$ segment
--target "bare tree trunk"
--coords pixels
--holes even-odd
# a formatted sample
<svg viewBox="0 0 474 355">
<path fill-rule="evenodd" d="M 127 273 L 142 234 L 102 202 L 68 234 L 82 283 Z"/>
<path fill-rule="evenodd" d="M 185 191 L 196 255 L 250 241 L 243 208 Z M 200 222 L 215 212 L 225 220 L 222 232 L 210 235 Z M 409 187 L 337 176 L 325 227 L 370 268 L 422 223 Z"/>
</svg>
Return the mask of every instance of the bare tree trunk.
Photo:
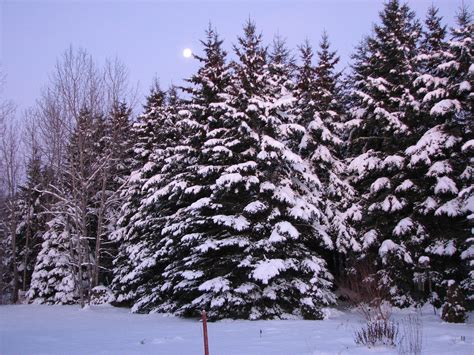
<svg viewBox="0 0 474 355">
<path fill-rule="evenodd" d="M 85 306 L 84 293 L 84 276 L 83 272 L 84 260 L 83 255 L 84 251 L 83 244 L 83 239 L 86 234 L 84 195 L 87 193 L 84 190 L 82 175 L 83 161 L 83 150 L 82 137 L 79 133 L 78 145 L 77 148 L 79 151 L 79 166 L 76 166 L 73 162 L 69 164 L 71 170 L 69 173 L 71 177 L 72 187 L 72 196 L 71 207 L 74 212 L 74 217 L 73 221 L 76 226 L 74 236 L 75 245 L 74 250 L 77 257 L 76 263 L 78 280 L 77 285 L 81 309 Z"/>
</svg>

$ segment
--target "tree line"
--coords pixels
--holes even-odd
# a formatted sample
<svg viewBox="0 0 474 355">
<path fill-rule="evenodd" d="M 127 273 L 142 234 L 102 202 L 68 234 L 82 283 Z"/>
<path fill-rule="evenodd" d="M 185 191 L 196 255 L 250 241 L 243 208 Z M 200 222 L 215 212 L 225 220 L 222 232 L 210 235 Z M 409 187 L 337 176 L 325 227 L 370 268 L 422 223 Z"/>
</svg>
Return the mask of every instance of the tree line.
<svg viewBox="0 0 474 355">
<path fill-rule="evenodd" d="M 125 67 L 116 59 L 99 69 L 85 51 L 69 49 L 59 62 L 49 84 L 28 116 L 26 179 L 18 184 L 18 162 L 14 155 L 17 139 L 3 130 L 2 160 L 6 173 L 2 197 L 1 294 L 4 302 L 18 300 L 20 294 L 32 302 L 53 304 L 90 303 L 108 300 L 138 312 L 168 312 L 183 316 L 195 316 L 204 308 L 211 319 L 232 318 L 264 319 L 300 316 L 309 319 L 321 319 L 323 307 L 351 297 L 362 287 L 377 290 L 377 295 L 400 307 L 426 302 L 443 308 L 443 319 L 462 322 L 474 298 L 473 177 L 473 26 L 470 10 L 460 7 L 454 28 L 448 30 L 434 6 L 430 8 L 422 25 L 407 4 L 391 0 L 385 3 L 378 22 L 355 50 L 348 73 L 337 71 L 338 58 L 325 32 L 316 51 L 305 41 L 294 53 L 278 35 L 268 47 L 253 22 L 248 21 L 233 47 L 234 59 L 229 59 L 216 30 L 210 26 L 205 34 L 197 72 L 182 86 L 163 90 L 156 80 L 138 117 L 132 114 L 135 98 Z"/>
</svg>

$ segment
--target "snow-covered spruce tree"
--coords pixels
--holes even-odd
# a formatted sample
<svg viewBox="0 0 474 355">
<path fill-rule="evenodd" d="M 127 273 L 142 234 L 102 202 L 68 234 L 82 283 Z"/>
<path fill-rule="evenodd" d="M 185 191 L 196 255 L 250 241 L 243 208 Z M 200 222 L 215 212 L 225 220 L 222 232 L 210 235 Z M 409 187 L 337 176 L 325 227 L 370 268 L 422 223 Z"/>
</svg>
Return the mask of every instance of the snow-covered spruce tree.
<svg viewBox="0 0 474 355">
<path fill-rule="evenodd" d="M 447 293 L 446 300 L 443 307 L 441 318 L 447 322 L 454 323 L 464 323 L 467 318 L 467 310 L 465 304 L 465 297 L 461 288 L 452 280 L 447 287 Z"/>
<path fill-rule="evenodd" d="M 164 225 L 160 234 L 155 237 L 155 244 L 158 248 L 157 262 L 154 271 L 164 266 L 164 271 L 155 272 L 156 277 L 151 280 L 148 292 L 136 305 L 138 311 L 157 310 L 185 315 L 193 315 L 194 310 L 199 312 L 201 306 L 190 302 L 201 293 L 198 288 L 206 279 L 200 276 L 203 270 L 211 272 L 215 260 L 209 259 L 206 252 L 196 248 L 207 241 L 209 228 L 214 228 L 211 217 L 212 211 L 200 211 L 198 205 L 212 194 L 212 186 L 224 168 L 231 152 L 221 143 L 226 139 L 228 128 L 224 126 L 222 116 L 226 109 L 223 96 L 224 88 L 230 84 L 230 75 L 225 59 L 225 53 L 221 47 L 222 42 L 214 30 L 210 27 L 206 33 L 206 40 L 202 42 L 204 49 L 204 56 L 195 56 L 202 64 L 197 73 L 188 80 L 190 87 L 184 88 L 191 96 L 178 113 L 180 118 L 178 125 L 184 134 L 179 145 L 174 148 L 175 157 L 164 164 L 162 170 L 150 179 L 146 184 L 150 192 L 149 207 L 158 206 L 158 215 Z"/>
<path fill-rule="evenodd" d="M 431 128 L 437 124 L 436 117 L 430 116 L 430 110 L 434 103 L 438 101 L 446 95 L 445 87 L 447 82 L 438 68 L 439 65 L 448 61 L 450 56 L 446 39 L 446 27 L 442 23 L 442 19 L 438 14 L 438 9 L 432 6 L 428 9 L 417 55 L 415 59 L 416 63 L 417 76 L 414 82 L 415 90 L 415 97 L 419 103 L 418 112 L 418 121 L 423 123 L 418 126 L 418 132 L 422 135 L 427 128 Z"/>
<path fill-rule="evenodd" d="M 405 176 L 403 152 L 417 138 L 412 128 L 418 125 L 415 114 L 417 105 L 413 95 L 414 60 L 420 29 L 413 12 L 404 4 L 397 0 L 389 0 L 380 14 L 381 23 L 375 26 L 373 32 L 359 48 L 356 54 L 352 77 L 353 87 L 352 130 L 350 134 L 350 153 L 352 157 L 348 170 L 352 175 L 352 184 L 358 191 L 362 216 L 359 227 L 359 241 L 362 247 L 360 258 L 375 264 L 378 274 L 378 278 L 390 292 L 391 301 L 398 305 L 404 305 L 411 301 L 413 262 L 410 250 L 423 232 L 418 226 L 417 222 L 409 218 L 412 208 L 409 195 L 405 193 L 410 182 Z"/>
<path fill-rule="evenodd" d="M 358 211 L 352 208 L 351 200 L 354 196 L 355 192 L 345 179 L 345 164 L 342 158 L 343 144 L 340 136 L 343 130 L 342 125 L 344 110 L 339 89 L 339 73 L 334 69 L 339 59 L 334 51 L 331 51 L 327 34 L 324 32 L 318 53 L 318 63 L 315 68 L 312 63 L 313 51 L 308 41 L 300 47 L 301 64 L 298 68 L 295 113 L 297 123 L 305 129 L 298 145 L 298 152 L 310 162 L 312 171 L 320 180 L 322 184 L 322 198 L 324 205 L 325 224 L 335 248 L 331 247 L 331 251 L 327 255 L 335 274 L 339 275 L 344 265 L 342 255 L 360 250 L 360 247 L 355 239 L 355 232 L 353 228 L 351 219 L 358 216 Z"/>
<path fill-rule="evenodd" d="M 26 181 L 19 189 L 17 207 L 17 212 L 20 217 L 16 232 L 17 236 L 17 247 L 16 260 L 20 274 L 21 289 L 26 292 L 29 287 L 37 256 L 41 248 L 42 236 L 46 228 L 45 224 L 48 217 L 45 213 L 45 208 L 49 208 L 48 203 L 50 198 L 44 191 L 49 182 L 49 175 L 47 169 L 43 167 L 37 146 L 33 146 L 33 150 L 26 167 Z"/>
<path fill-rule="evenodd" d="M 148 160 L 148 158 L 156 144 L 159 143 L 157 139 L 156 132 L 160 123 L 160 120 L 163 115 L 163 111 L 165 108 L 165 97 L 166 93 L 160 87 L 158 80 L 155 79 L 148 96 L 147 96 L 143 114 L 139 116 L 137 122 L 134 123 L 132 131 L 135 143 L 133 148 L 133 152 L 136 160 L 132 168 L 137 169 L 141 168 Z"/>
<path fill-rule="evenodd" d="M 9 276 L 9 270 L 10 258 L 8 244 L 8 236 L 7 229 L 4 223 L 0 223 L 0 304 L 4 304 L 8 302 L 9 290 L 10 283 Z M 5 221 L 7 216 L 6 209 L 6 198 L 3 190 L 0 186 L 0 220 Z"/>
<path fill-rule="evenodd" d="M 434 117 L 429 113 L 434 104 L 446 96 L 446 89 L 447 79 L 443 78 L 438 66 L 448 60 L 449 54 L 446 38 L 446 28 L 442 23 L 442 19 L 438 14 L 438 10 L 433 6 L 429 8 L 426 18 L 416 60 L 417 77 L 414 82 L 416 99 L 420 103 L 416 114 L 420 123 L 419 127 L 414 127 L 417 131 L 417 135 L 422 135 L 439 123 L 439 117 Z M 426 248 L 431 243 L 433 238 L 424 224 L 423 220 L 426 213 L 426 200 L 432 193 L 430 184 L 425 177 L 429 167 L 419 159 L 411 161 L 410 155 L 404 161 L 408 183 L 406 190 L 409 195 L 414 207 L 412 213 L 409 218 L 422 224 L 419 228 L 424 232 L 420 234 L 416 247 L 411 250 L 415 268 L 414 277 L 415 291 L 414 295 L 417 300 L 422 302 L 429 299 L 439 306 L 437 293 L 432 290 L 441 279 L 437 271 L 432 266 Z M 427 154 L 422 147 L 422 154 Z"/>
<path fill-rule="evenodd" d="M 320 253 L 332 245 L 321 224 L 322 219 L 321 184 L 304 160 L 289 148 L 295 144 L 285 144 L 287 140 L 285 125 L 296 121 L 291 115 L 295 99 L 289 90 L 274 90 L 272 74 L 277 63 L 274 49 L 270 57 L 270 64 L 266 64 L 266 52 L 261 43 L 261 36 L 256 33 L 255 25 L 249 22 L 244 30 L 245 34 L 239 40 L 240 47 L 235 48 L 239 61 L 235 70 L 233 95 L 237 98 L 232 105 L 236 111 L 233 116 L 242 116 L 242 125 L 248 124 L 247 138 L 251 148 L 240 152 L 244 161 L 253 161 L 257 164 L 254 174 L 257 178 L 255 186 L 240 192 L 249 199 L 243 203 L 244 216 L 250 223 L 248 229 L 244 229 L 241 235 L 251 242 L 244 252 L 247 261 L 241 268 L 252 276 L 248 281 L 254 284 L 253 291 L 246 298 L 254 304 L 249 316 L 258 318 L 281 317 L 290 314 L 298 314 L 308 318 L 317 318 L 321 316 L 320 307 L 332 301 L 333 296 L 330 290 L 332 277 L 327 270 L 326 264 Z M 232 187 L 238 180 L 222 189 L 224 194 L 233 194 Z M 284 63 L 291 69 L 291 62 L 289 57 Z M 256 244 L 251 243 L 254 238 L 259 238 Z M 284 88 L 290 88 L 294 85 L 285 85 Z M 295 276 L 300 286 L 295 285 Z M 246 176 L 250 171 L 240 175 Z"/>
<path fill-rule="evenodd" d="M 442 22 L 442 17 L 438 15 L 439 9 L 433 6 L 428 9 L 425 20 L 417 56 L 419 71 L 423 74 L 427 73 L 432 74 L 436 73 L 438 65 L 447 59 L 448 55 L 447 49 L 448 49 L 446 38 L 447 31 L 446 27 Z"/>
<path fill-rule="evenodd" d="M 231 317 L 256 319 L 280 317 L 303 316 L 307 318 L 321 318 L 320 307 L 333 301 L 331 286 L 331 275 L 327 272 L 325 261 L 313 251 L 329 242 L 320 231 L 319 219 L 321 215 L 318 196 L 319 181 L 311 173 L 304 161 L 280 141 L 281 125 L 288 122 L 287 114 L 293 98 L 283 90 L 276 90 L 272 85 L 272 75 L 267 64 L 265 49 L 253 23 L 249 22 L 244 29 L 244 33 L 235 49 L 239 62 L 233 64 L 234 68 L 231 85 L 215 98 L 215 104 L 208 105 L 219 117 L 218 128 L 207 131 L 201 162 L 221 165 L 204 167 L 203 171 L 216 171 L 201 191 L 209 192 L 187 208 L 188 215 L 198 217 L 181 235 L 181 224 L 170 226 L 177 240 L 181 240 L 183 249 L 177 248 L 177 257 L 184 255 L 183 262 L 176 264 L 173 274 L 180 277 L 165 286 L 174 290 L 175 305 L 171 308 L 180 315 L 196 315 L 204 307 L 212 319 Z M 194 83 L 198 84 L 192 100 L 210 100 L 204 94 L 209 81 L 195 78 Z M 207 116 L 194 116 L 191 103 L 191 117 L 199 123 Z M 212 63 L 208 57 L 203 66 Z"/>
<path fill-rule="evenodd" d="M 280 140 L 296 154 L 300 153 L 299 144 L 306 131 L 304 126 L 302 126 L 298 120 L 298 107 L 296 104 L 297 97 L 296 92 L 298 89 L 298 83 L 296 79 L 298 67 L 295 59 L 291 51 L 287 49 L 286 42 L 279 36 L 275 36 L 270 50 L 269 57 L 268 69 L 270 76 L 270 90 L 269 95 L 275 97 L 285 97 L 292 96 L 292 101 L 291 109 L 287 110 L 289 112 L 283 112 L 286 116 L 285 122 L 280 125 Z"/>
<path fill-rule="evenodd" d="M 474 310 L 474 237 L 472 232 L 474 227 L 474 130 L 473 124 L 474 98 L 473 88 L 474 84 L 474 30 L 473 15 L 469 8 L 463 5 L 457 16 L 457 26 L 452 31 L 452 39 L 449 44 L 452 53 L 458 66 L 452 69 L 448 86 L 450 96 L 458 99 L 461 104 L 461 108 L 455 116 L 461 127 L 462 137 L 461 155 L 463 171 L 460 176 L 458 200 L 462 211 L 466 218 L 462 231 L 466 239 L 461 239 L 460 248 L 461 246 L 462 274 L 461 286 L 467 297 L 469 310 Z"/>
<path fill-rule="evenodd" d="M 11 262 L 11 258 L 9 245 L 9 241 L 7 229 L 4 223 L 0 223 L 0 304 L 5 304 L 9 302 L 10 296 L 10 288 L 11 284 L 10 279 L 11 275 L 10 274 L 9 266 Z M 6 219 L 6 198 L 3 194 L 3 192 L 0 188 L 0 217 L 4 222 Z"/>
<path fill-rule="evenodd" d="M 137 121 L 132 127 L 131 162 L 130 166 L 131 170 L 125 185 L 121 187 L 120 196 L 123 201 L 117 220 L 118 228 L 111 236 L 112 240 L 117 244 L 117 253 L 113 262 L 113 274 L 112 287 L 116 297 L 116 304 L 130 306 L 134 300 L 139 281 L 133 282 L 134 275 L 133 271 L 135 266 L 130 256 L 133 247 L 140 242 L 140 235 L 134 225 L 134 221 L 138 220 L 140 216 L 137 213 L 143 195 L 142 188 L 146 178 L 142 170 L 147 163 L 154 146 L 157 142 L 156 135 L 164 116 L 165 98 L 165 93 L 160 87 L 156 78 L 144 105 L 144 113 L 138 117 Z"/>
<path fill-rule="evenodd" d="M 76 255 L 72 255 L 75 249 L 71 246 L 74 231 L 73 227 L 68 217 L 64 212 L 66 207 L 62 202 L 58 202 L 53 206 L 54 216 L 47 224 L 47 230 L 42 236 L 43 241 L 40 252 L 37 257 L 30 287 L 27 293 L 28 299 L 34 303 L 53 304 L 70 304 L 77 303 L 79 297 L 77 285 L 76 271 L 74 265 L 76 259 Z"/>
<path fill-rule="evenodd" d="M 141 220 L 139 228 L 141 232 L 140 252 L 136 257 L 136 263 L 139 267 L 134 270 L 134 275 L 142 278 L 132 310 L 136 312 L 162 311 L 169 312 L 176 312 L 176 306 L 170 293 L 175 290 L 169 286 L 177 270 L 173 264 L 182 262 L 186 254 L 180 247 L 180 237 L 185 230 L 188 222 L 186 209 L 199 193 L 199 186 L 191 186 L 190 182 L 198 171 L 194 170 L 198 152 L 194 145 L 202 132 L 194 120 L 190 118 L 188 103 L 178 98 L 176 87 L 170 87 L 167 110 L 161 134 L 165 137 L 151 155 L 149 163 L 143 168 L 146 174 L 142 190 L 144 195 L 138 210 L 137 222 Z M 184 287 L 184 282 L 178 286 Z"/>
<path fill-rule="evenodd" d="M 272 45 L 268 54 L 269 88 L 269 94 L 277 98 L 285 98 L 293 92 L 296 84 L 293 79 L 296 67 L 295 63 L 295 59 L 291 52 L 287 47 L 286 42 L 281 36 L 276 35 L 273 40 Z M 288 116 L 286 120 L 291 120 Z"/>
<path fill-rule="evenodd" d="M 171 180 L 178 169 L 170 169 L 171 165 L 185 163 L 175 152 L 181 141 L 181 129 L 178 124 L 180 118 L 178 114 L 181 104 L 175 89 L 171 88 L 167 94 L 160 90 L 155 86 L 147 100 L 144 113 L 139 119 L 139 123 L 133 127 L 136 135 L 133 150 L 138 157 L 133 171 L 123 189 L 122 196 L 124 203 L 119 215 L 118 223 L 119 227 L 112 237 L 117 244 L 118 252 L 114 260 L 112 287 L 117 299 L 117 304 L 124 305 L 134 305 L 134 311 L 146 312 L 150 310 L 147 297 L 158 297 L 157 286 L 152 279 L 161 277 L 163 261 L 156 254 L 160 247 L 161 233 L 166 221 L 164 217 L 170 213 L 169 209 L 175 210 L 175 201 L 171 199 L 162 204 L 157 203 L 164 184 L 165 179 Z"/>
<path fill-rule="evenodd" d="M 126 102 L 116 102 L 108 116 L 106 124 L 106 149 L 110 156 L 110 159 L 113 163 L 110 168 L 110 174 L 112 187 L 110 188 L 114 191 L 118 190 L 126 180 L 130 174 L 130 166 L 133 154 L 131 152 L 133 140 L 133 134 L 131 134 L 132 126 L 131 109 Z M 150 99 L 148 99 L 151 105 Z"/>
<path fill-rule="evenodd" d="M 316 107 L 318 108 L 321 119 L 331 131 L 341 134 L 343 129 L 342 123 L 343 117 L 343 111 L 341 94 L 340 79 L 341 73 L 336 70 L 336 66 L 340 59 L 337 55 L 336 51 L 331 51 L 328 34 L 324 31 L 317 51 L 318 62 L 315 68 L 315 79 L 314 88 L 315 92 L 313 92 Z M 340 142 L 336 140 L 333 145 L 341 146 Z"/>
<path fill-rule="evenodd" d="M 2 218 L 1 223 L 2 233 L 1 235 L 2 239 L 0 243 L 2 248 L 0 253 L 2 258 L 2 263 L 1 267 L 2 271 L 1 278 L 1 283 L 2 289 L 1 300 L 2 304 L 16 303 L 18 300 L 18 294 L 20 283 L 18 267 L 15 256 L 17 251 L 16 244 L 14 249 L 13 237 L 17 236 L 11 232 L 16 229 L 14 222 L 15 223 L 19 218 L 17 211 L 19 211 L 19 202 L 16 198 L 17 194 L 12 197 L 2 196 Z M 15 278 L 15 271 L 18 276 Z"/>
<path fill-rule="evenodd" d="M 472 229 L 473 171 L 472 166 L 474 151 L 472 124 L 473 100 L 472 88 L 474 76 L 472 66 L 473 51 L 472 36 L 473 25 L 469 13 L 463 8 L 458 17 L 458 26 L 452 32 L 452 38 L 447 49 L 435 57 L 442 59 L 434 69 L 420 77 L 420 81 L 427 84 L 419 91 L 424 94 L 421 114 L 428 115 L 432 120 L 433 124 L 417 142 L 406 150 L 409 168 L 413 170 L 418 177 L 418 199 L 415 207 L 427 235 L 421 255 L 435 293 L 432 301 L 439 306 L 445 301 L 449 285 L 455 283 L 462 287 L 458 295 L 467 294 L 472 303 L 473 291 L 473 275 Z"/>
</svg>

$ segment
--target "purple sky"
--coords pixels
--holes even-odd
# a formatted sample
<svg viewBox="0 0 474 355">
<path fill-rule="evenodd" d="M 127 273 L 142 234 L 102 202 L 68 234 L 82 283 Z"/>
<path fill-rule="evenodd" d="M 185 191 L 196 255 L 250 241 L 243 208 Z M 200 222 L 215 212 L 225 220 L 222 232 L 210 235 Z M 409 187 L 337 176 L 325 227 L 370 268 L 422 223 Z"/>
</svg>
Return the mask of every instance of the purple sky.
<svg viewBox="0 0 474 355">
<path fill-rule="evenodd" d="M 236 43 L 236 36 L 241 34 L 242 25 L 249 17 L 255 20 L 267 43 L 271 41 L 274 34 L 278 33 L 287 39 L 289 46 L 294 48 L 306 38 L 316 47 L 323 29 L 327 30 L 334 48 L 338 50 L 343 66 L 347 65 L 350 54 L 355 46 L 370 29 L 383 5 L 383 0 L 298 0 L 274 1 L 270 0 L 172 1 L 59 1 L 7 1 L 0 1 L 0 21 L 1 31 L 0 62 L 7 77 L 5 96 L 15 101 L 21 111 L 34 104 L 52 69 L 56 60 L 69 45 L 86 48 L 100 65 L 108 57 L 118 56 L 129 68 L 132 81 L 140 83 L 141 102 L 147 92 L 154 76 L 158 76 L 164 88 L 171 83 L 179 84 L 197 69 L 195 60 L 182 58 L 182 51 L 186 46 L 200 52 L 199 42 L 210 20 L 225 41 L 225 47 L 230 52 L 232 43 Z M 409 4 L 422 19 L 432 2 L 438 7 L 447 24 L 452 25 L 454 16 L 462 0 L 408 0 Z"/>
</svg>

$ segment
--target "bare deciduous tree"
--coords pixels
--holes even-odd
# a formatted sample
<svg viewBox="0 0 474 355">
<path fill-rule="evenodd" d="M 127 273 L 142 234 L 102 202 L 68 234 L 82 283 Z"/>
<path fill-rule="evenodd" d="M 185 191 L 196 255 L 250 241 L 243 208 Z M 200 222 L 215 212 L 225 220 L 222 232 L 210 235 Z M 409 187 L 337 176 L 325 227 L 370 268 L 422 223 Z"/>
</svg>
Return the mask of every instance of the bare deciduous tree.
<svg viewBox="0 0 474 355">
<path fill-rule="evenodd" d="M 105 105 L 103 76 L 91 56 L 83 49 L 74 50 L 71 45 L 57 62 L 53 72 L 50 76 L 49 85 L 44 89 L 37 103 L 37 110 L 36 114 L 42 138 L 45 154 L 54 170 L 60 169 L 64 162 L 64 155 L 68 140 L 72 131 L 76 124 L 81 110 L 86 107 L 95 114 L 101 113 Z"/>
<path fill-rule="evenodd" d="M 6 139 L 8 122 L 13 119 L 15 111 L 15 106 L 12 101 L 5 98 L 3 94 L 3 90 L 6 80 L 6 75 L 0 71 L 0 140 L 3 141 Z M 6 185 L 5 177 L 0 175 L 0 189 L 5 189 L 5 183 Z M 3 166 L 4 162 L 3 159 L 0 159 L 0 170 L 6 168 Z"/>
<path fill-rule="evenodd" d="M 129 72 L 125 64 L 116 57 L 113 59 L 106 59 L 103 71 L 103 77 L 105 89 L 106 101 L 106 106 L 104 107 L 105 113 L 113 110 L 119 102 L 127 102 L 129 106 L 133 109 L 137 103 L 138 93 L 138 83 L 135 85 L 130 85 Z"/>
<path fill-rule="evenodd" d="M 3 222 L 6 231 L 5 236 L 8 236 L 10 243 L 11 262 L 12 272 L 12 301 L 16 303 L 18 299 L 19 281 L 19 276 L 17 264 L 15 261 L 17 248 L 16 243 L 16 231 L 19 217 L 17 214 L 16 203 L 15 199 L 19 180 L 21 163 L 19 153 L 20 147 L 20 143 L 17 126 L 11 121 L 6 128 L 4 136 L 0 148 L 0 152 L 4 174 L 4 181 L 6 193 L 5 214 L 6 218 Z"/>
</svg>

